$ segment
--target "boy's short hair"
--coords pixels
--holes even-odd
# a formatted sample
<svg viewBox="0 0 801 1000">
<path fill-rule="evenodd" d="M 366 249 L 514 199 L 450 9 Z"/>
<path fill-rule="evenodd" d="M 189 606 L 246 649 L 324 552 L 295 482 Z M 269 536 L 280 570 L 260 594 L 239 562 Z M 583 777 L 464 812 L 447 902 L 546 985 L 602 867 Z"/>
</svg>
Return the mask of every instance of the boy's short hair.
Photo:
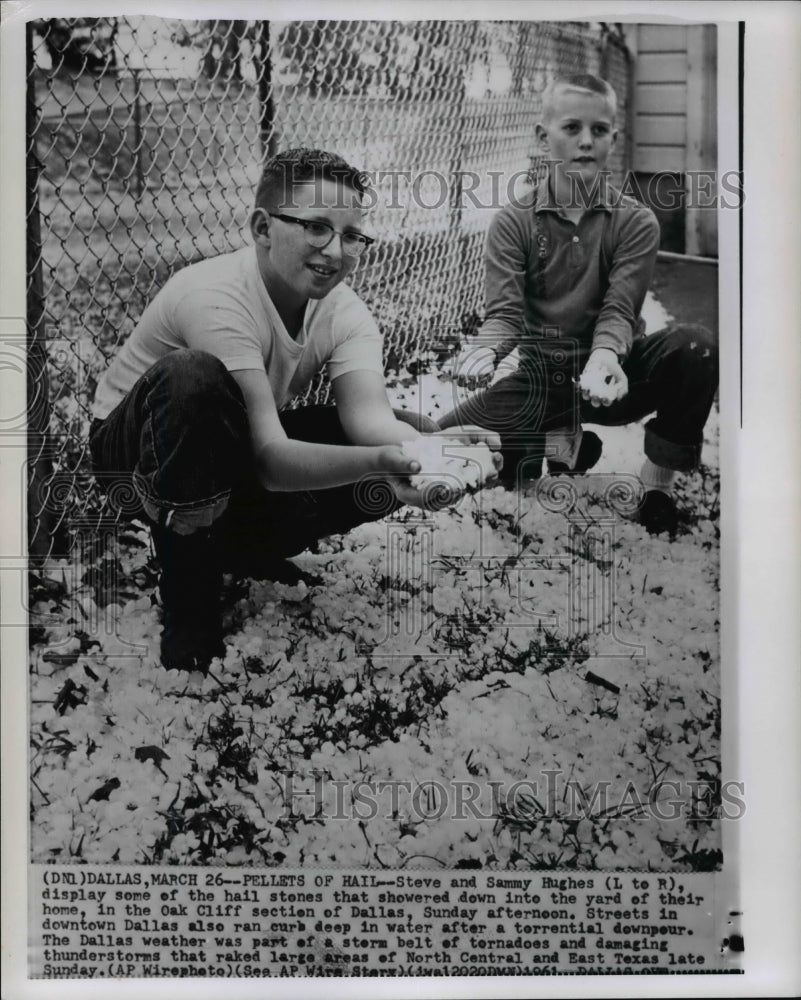
<svg viewBox="0 0 801 1000">
<path fill-rule="evenodd" d="M 590 74 L 570 74 L 555 78 L 546 86 L 542 100 L 542 114 L 545 121 L 550 119 L 556 94 L 559 89 L 575 89 L 593 92 L 605 97 L 611 106 L 612 118 L 615 118 L 617 111 L 617 95 L 611 85 L 605 80 Z"/>
<path fill-rule="evenodd" d="M 319 149 L 295 148 L 280 152 L 266 161 L 256 192 L 255 207 L 270 210 L 290 206 L 292 191 L 295 185 L 325 180 L 332 181 L 350 188 L 361 198 L 367 192 L 367 184 L 365 175 L 336 154 Z"/>
</svg>

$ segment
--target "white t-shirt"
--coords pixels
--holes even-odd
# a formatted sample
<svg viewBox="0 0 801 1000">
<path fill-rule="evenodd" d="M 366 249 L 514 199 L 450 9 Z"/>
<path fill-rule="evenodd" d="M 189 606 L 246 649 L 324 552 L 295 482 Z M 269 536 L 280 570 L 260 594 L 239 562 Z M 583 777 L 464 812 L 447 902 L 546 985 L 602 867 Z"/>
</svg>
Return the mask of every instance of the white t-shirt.
<svg viewBox="0 0 801 1000">
<path fill-rule="evenodd" d="M 308 302 L 301 331 L 295 340 L 288 333 L 264 285 L 258 267 L 255 248 L 251 246 L 189 266 L 174 275 L 146 309 L 136 327 L 98 383 L 92 415 L 103 420 L 150 367 L 168 352 L 183 348 L 201 349 L 219 358 L 229 371 L 265 369 L 279 410 L 308 386 L 326 363 L 331 380 L 350 371 L 367 370 L 383 374 L 381 336 L 376 323 L 366 306 L 350 287 L 341 283 L 323 298 Z"/>
</svg>

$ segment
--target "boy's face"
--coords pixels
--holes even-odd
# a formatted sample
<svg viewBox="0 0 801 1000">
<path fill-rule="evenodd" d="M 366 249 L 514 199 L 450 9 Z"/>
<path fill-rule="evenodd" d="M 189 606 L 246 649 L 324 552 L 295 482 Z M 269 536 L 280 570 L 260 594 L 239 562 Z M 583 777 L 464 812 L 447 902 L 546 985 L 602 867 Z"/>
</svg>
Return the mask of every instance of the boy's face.
<svg viewBox="0 0 801 1000">
<path fill-rule="evenodd" d="M 552 161 L 556 161 L 556 169 L 564 176 L 579 176 L 586 182 L 591 182 L 599 172 L 604 169 L 617 137 L 617 131 L 614 127 L 613 114 L 608 100 L 601 94 L 576 89 L 560 88 L 555 93 L 548 117 L 544 123 L 537 125 L 536 134 L 543 151 Z"/>
<path fill-rule="evenodd" d="M 298 299 L 321 299 L 356 268 L 357 257 L 343 252 L 339 234 L 335 234 L 326 247 L 314 247 L 309 244 L 303 226 L 270 216 L 257 223 L 257 240 L 267 251 L 264 267 L 267 284 L 276 283 Z M 339 232 L 363 233 L 366 211 L 361 207 L 358 194 L 349 187 L 327 180 L 294 185 L 289 205 L 276 207 L 275 213 L 296 219 L 328 224 Z"/>
</svg>

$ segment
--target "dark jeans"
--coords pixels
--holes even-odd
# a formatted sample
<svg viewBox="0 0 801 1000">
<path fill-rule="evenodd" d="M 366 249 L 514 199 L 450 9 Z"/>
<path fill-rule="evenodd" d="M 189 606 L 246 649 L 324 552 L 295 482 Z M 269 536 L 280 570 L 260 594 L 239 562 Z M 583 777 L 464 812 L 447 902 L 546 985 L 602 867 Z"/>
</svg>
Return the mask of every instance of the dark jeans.
<svg viewBox="0 0 801 1000">
<path fill-rule="evenodd" d="M 185 535 L 211 527 L 223 569 L 244 569 L 263 558 L 282 558 L 297 554 L 318 539 L 385 516 L 400 506 L 388 484 L 375 480 L 329 489 L 287 493 L 266 491 L 256 480 L 246 409 L 236 381 L 217 358 L 203 351 L 181 350 L 171 352 L 149 369 L 106 419 L 92 422 L 90 448 L 94 467 L 104 481 L 119 479 L 133 483 L 144 514 L 151 522 Z M 289 438 L 318 443 L 348 444 L 334 406 L 314 406 L 281 412 L 280 419 Z M 438 430 L 434 422 L 403 410 L 395 415 L 423 432 Z"/>
<path fill-rule="evenodd" d="M 556 338 L 541 341 L 522 358 L 518 370 L 455 406 L 453 411 L 438 421 L 443 429 L 456 424 L 477 424 L 501 434 L 504 477 L 513 478 L 517 465 L 525 458 L 533 476 L 535 463 L 545 454 L 545 432 L 560 429 L 578 429 L 582 422 L 621 426 L 655 413 L 645 428 L 644 454 L 659 466 L 680 471 L 691 470 L 700 460 L 704 426 L 708 418 L 718 384 L 718 358 L 715 340 L 706 328 L 694 325 L 677 325 L 636 340 L 622 366 L 630 384 L 627 396 L 606 407 L 595 407 L 583 400 L 571 379 L 579 375 L 590 352 L 571 354 L 570 346 Z"/>
</svg>

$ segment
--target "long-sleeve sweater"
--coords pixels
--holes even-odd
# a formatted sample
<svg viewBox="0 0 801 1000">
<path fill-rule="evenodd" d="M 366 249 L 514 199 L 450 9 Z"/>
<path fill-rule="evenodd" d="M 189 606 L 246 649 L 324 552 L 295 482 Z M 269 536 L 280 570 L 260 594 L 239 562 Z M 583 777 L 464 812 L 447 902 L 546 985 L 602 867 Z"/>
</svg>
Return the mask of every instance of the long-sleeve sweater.
<svg viewBox="0 0 801 1000">
<path fill-rule="evenodd" d="M 627 356 L 633 339 L 645 332 L 640 313 L 652 276 L 659 243 L 659 226 L 652 210 L 607 184 L 598 188 L 596 197 L 577 225 L 567 219 L 550 197 L 546 182 L 504 207 L 491 222 L 486 249 L 486 316 L 478 337 L 483 343 L 496 345 L 501 358 L 518 345 L 525 359 L 527 343 L 534 343 L 545 337 L 573 341 L 573 352 L 583 358 L 592 348 L 605 347 L 614 350 L 622 360 Z"/>
</svg>

